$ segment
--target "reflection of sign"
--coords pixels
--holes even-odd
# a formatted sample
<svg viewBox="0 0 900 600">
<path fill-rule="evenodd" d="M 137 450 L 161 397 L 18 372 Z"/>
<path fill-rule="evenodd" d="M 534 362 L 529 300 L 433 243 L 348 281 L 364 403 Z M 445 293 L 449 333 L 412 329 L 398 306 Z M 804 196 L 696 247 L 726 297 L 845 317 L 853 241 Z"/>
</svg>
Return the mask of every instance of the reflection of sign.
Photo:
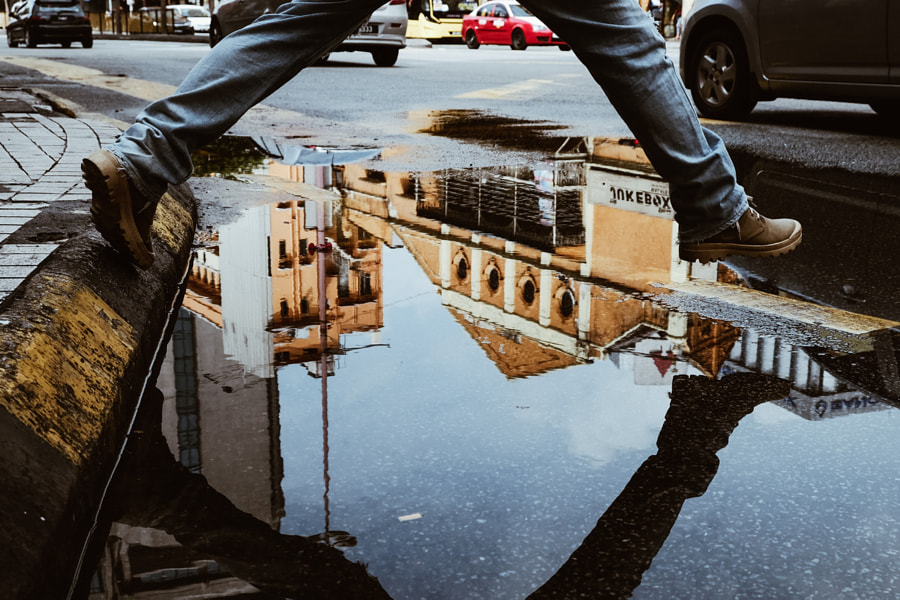
<svg viewBox="0 0 900 600">
<path fill-rule="evenodd" d="M 854 392 L 837 393 L 822 397 L 809 397 L 794 391 L 790 397 L 775 401 L 776 404 L 808 420 L 821 420 L 836 417 L 891 409 L 892 407 L 878 398 Z"/>
<path fill-rule="evenodd" d="M 590 168 L 587 175 L 588 199 L 590 203 L 613 207 L 671 219 L 674 215 L 669 194 L 669 186 L 665 181 L 640 174 L 631 174 L 603 169 Z"/>
</svg>

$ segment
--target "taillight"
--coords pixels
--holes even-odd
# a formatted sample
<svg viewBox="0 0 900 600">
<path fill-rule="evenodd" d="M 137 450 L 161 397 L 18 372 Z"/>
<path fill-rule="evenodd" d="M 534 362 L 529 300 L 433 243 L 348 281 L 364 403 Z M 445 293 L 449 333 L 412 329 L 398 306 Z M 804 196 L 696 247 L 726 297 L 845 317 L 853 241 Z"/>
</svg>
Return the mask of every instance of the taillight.
<svg viewBox="0 0 900 600">
<path fill-rule="evenodd" d="M 40 21 L 42 20 L 40 16 L 36 15 L 32 15 L 34 16 L 29 17 L 29 21 Z"/>
<path fill-rule="evenodd" d="M 406 4 L 406 0 L 390 0 L 389 4 L 391 5 Z"/>
</svg>

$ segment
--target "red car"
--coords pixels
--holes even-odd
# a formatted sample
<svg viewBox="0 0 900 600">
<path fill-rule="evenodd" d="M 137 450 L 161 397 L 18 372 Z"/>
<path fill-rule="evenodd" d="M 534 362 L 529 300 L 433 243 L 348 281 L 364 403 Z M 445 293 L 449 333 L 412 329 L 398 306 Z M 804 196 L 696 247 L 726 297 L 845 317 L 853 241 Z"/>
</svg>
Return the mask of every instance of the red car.
<svg viewBox="0 0 900 600">
<path fill-rule="evenodd" d="M 487 2 L 463 18 L 461 34 L 468 47 L 475 50 L 483 44 L 509 45 L 513 50 L 524 50 L 530 45 L 555 45 L 567 50 L 566 43 L 559 38 L 543 23 L 517 2 Z"/>
</svg>

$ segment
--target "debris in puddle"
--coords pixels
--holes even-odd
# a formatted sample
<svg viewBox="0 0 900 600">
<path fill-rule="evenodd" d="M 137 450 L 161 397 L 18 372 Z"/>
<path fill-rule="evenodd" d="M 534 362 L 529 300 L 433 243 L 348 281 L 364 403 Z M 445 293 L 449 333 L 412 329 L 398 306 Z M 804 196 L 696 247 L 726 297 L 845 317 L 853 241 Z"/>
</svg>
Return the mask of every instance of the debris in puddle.
<svg viewBox="0 0 900 600">
<path fill-rule="evenodd" d="M 413 514 L 404 515 L 397 517 L 401 521 L 407 521 L 416 520 L 422 518 L 423 515 L 420 513 L 411 513 Z"/>
</svg>

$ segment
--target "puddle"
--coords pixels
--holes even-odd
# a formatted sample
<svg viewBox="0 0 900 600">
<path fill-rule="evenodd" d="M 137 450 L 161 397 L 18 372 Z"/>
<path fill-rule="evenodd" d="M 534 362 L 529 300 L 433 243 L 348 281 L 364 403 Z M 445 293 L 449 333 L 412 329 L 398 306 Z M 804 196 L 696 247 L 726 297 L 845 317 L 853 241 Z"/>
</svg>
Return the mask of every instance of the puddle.
<svg viewBox="0 0 900 600">
<path fill-rule="evenodd" d="M 224 160 L 209 154 L 205 171 L 252 181 L 254 200 L 201 237 L 184 303 L 155 391 L 145 401 L 108 509 L 111 532 L 88 584 L 92 599 L 147 595 L 164 598 L 250 596 L 261 590 L 277 597 L 478 599 L 600 597 L 891 597 L 897 586 L 900 420 L 899 335 L 889 310 L 873 310 L 870 282 L 857 284 L 867 300 L 846 308 L 816 297 L 808 278 L 763 274 L 722 264 L 694 268 L 678 260 L 666 185 L 641 162 L 639 150 L 613 141 L 592 143 L 592 159 L 559 158 L 518 166 L 421 172 L 381 172 L 376 161 L 317 164 L 283 164 L 236 140 Z M 747 281 L 767 289 L 748 292 Z"/>
<path fill-rule="evenodd" d="M 568 129 L 566 126 L 546 121 L 529 121 L 483 111 L 457 109 L 453 110 L 431 111 L 409 115 L 412 121 L 421 123 L 418 133 L 425 133 L 435 136 L 446 137 L 484 145 L 491 145 L 509 149 L 516 149 L 537 152 L 551 153 L 565 145 L 570 138 L 558 133 Z"/>
</svg>

